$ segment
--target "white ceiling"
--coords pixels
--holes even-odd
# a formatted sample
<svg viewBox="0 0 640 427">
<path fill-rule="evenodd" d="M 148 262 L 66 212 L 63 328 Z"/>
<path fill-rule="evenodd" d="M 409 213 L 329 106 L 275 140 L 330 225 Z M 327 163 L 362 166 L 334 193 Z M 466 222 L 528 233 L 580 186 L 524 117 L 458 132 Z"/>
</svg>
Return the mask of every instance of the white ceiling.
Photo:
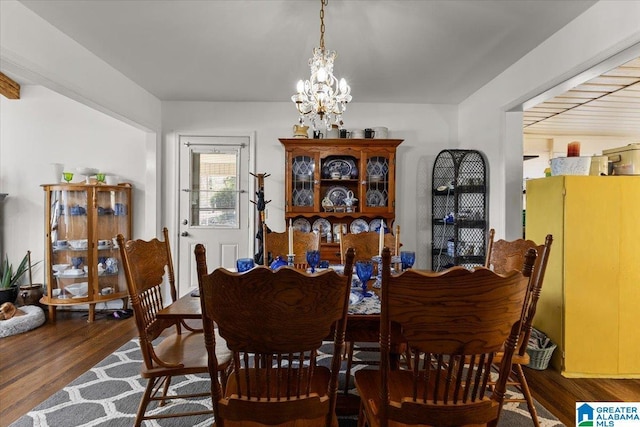
<svg viewBox="0 0 640 427">
<path fill-rule="evenodd" d="M 295 82 L 309 76 L 308 59 L 319 40 L 319 0 L 169 0 L 22 0 L 22 3 L 161 100 L 206 101 L 288 101 L 295 90 Z M 528 52 L 594 4 L 595 0 L 563 0 L 549 1 L 527 0 L 330 0 L 325 13 L 326 47 L 338 51 L 334 74 L 349 81 L 355 102 L 428 103 L 458 104 Z"/>
<path fill-rule="evenodd" d="M 298 79 L 309 77 L 308 57 L 319 42 L 319 0 L 20 0 L 23 4 L 161 100 L 176 101 L 289 101 Z M 458 104 L 592 5 L 596 0 L 329 0 L 325 13 L 325 45 L 338 52 L 334 73 L 349 80 L 355 102 L 424 103 Z M 640 137 L 640 59 L 612 70 L 524 112 L 524 133 L 543 135 L 571 134 Z"/>
<path fill-rule="evenodd" d="M 542 103 L 524 111 L 524 134 L 552 135 L 573 134 L 578 132 L 582 135 L 602 135 L 640 138 L 640 58 L 636 58 L 610 70 Z"/>
</svg>

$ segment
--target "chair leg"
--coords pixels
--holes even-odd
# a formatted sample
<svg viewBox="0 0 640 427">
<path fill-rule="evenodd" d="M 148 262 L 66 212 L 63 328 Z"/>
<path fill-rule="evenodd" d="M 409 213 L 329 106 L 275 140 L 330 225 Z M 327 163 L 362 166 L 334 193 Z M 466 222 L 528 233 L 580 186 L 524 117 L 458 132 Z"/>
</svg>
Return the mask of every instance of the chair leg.
<svg viewBox="0 0 640 427">
<path fill-rule="evenodd" d="M 521 390 L 526 400 L 527 404 L 533 423 L 535 427 L 540 427 L 539 421 L 537 415 L 533 399 L 521 365 L 519 364 L 514 364 L 513 369 L 520 384 Z"/>
<path fill-rule="evenodd" d="M 366 420 L 364 404 L 361 399 L 361 401 L 359 407 L 359 412 L 358 416 L 357 427 L 365 427 L 366 424 L 367 426 L 367 420 Z"/>
<path fill-rule="evenodd" d="M 353 360 L 354 342 L 347 342 L 345 348 L 346 346 L 346 352 L 347 364 L 345 374 L 345 379 L 344 394 L 348 396 L 351 373 L 350 375 Z"/>
<path fill-rule="evenodd" d="M 135 420 L 135 427 L 140 427 L 144 418 L 145 413 L 155 386 L 157 379 L 150 378 L 147 383 L 144 394 L 141 399 L 139 404 L 138 409 Z"/>
<path fill-rule="evenodd" d="M 171 378 L 170 376 L 166 376 L 164 380 L 164 385 L 163 389 L 162 398 L 160 401 L 159 406 L 164 406 L 167 400 L 167 399 L 164 398 L 167 396 L 169 389 Z"/>
</svg>

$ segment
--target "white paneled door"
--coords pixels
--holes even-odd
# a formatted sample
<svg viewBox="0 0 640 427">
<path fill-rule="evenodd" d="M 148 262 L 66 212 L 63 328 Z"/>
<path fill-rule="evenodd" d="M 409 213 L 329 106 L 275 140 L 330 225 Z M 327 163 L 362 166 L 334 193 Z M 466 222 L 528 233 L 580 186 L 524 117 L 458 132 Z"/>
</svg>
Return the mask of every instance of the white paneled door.
<svg viewBox="0 0 640 427">
<path fill-rule="evenodd" d="M 236 258 L 252 256 L 254 251 L 253 205 L 249 201 L 249 195 L 253 193 L 252 170 L 250 166 L 251 158 L 251 138 L 247 136 L 198 136 L 180 135 L 179 140 L 180 147 L 179 198 L 179 237 L 178 290 L 180 297 L 197 285 L 197 280 L 194 250 L 196 243 L 203 243 L 207 250 L 207 263 L 210 271 L 218 267 L 235 267 Z"/>
</svg>

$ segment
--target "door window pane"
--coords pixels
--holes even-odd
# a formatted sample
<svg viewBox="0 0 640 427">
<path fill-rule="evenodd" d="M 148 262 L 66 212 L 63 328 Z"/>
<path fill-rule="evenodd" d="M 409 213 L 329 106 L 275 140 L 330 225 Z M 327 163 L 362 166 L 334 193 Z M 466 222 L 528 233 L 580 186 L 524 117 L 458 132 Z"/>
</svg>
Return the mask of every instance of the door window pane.
<svg viewBox="0 0 640 427">
<path fill-rule="evenodd" d="M 191 156 L 191 173 L 192 187 L 190 192 L 191 196 L 191 220 L 192 226 L 204 226 L 214 228 L 239 228 L 238 212 L 240 191 L 237 187 L 239 168 L 239 149 L 229 149 L 224 151 L 216 150 L 209 152 L 198 151 L 194 149 Z"/>
</svg>

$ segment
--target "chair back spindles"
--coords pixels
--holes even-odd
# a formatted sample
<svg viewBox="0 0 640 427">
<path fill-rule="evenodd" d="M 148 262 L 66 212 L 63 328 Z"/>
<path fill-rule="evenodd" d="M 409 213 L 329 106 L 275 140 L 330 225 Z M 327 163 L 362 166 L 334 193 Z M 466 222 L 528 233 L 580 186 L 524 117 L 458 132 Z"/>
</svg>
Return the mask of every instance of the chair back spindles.
<svg viewBox="0 0 640 427">
<path fill-rule="evenodd" d="M 498 421 L 513 356 L 524 314 L 524 302 L 531 279 L 516 270 L 501 276 L 482 266 L 470 271 L 462 267 L 454 267 L 438 274 L 409 270 L 400 274 L 391 275 L 391 251 L 387 247 L 383 251 L 380 339 L 381 353 L 380 372 L 365 370 L 356 371 L 356 384 L 364 406 L 363 414 L 370 425 L 387 426 L 390 421 L 403 424 L 458 425 L 488 423 L 495 426 Z M 391 370 L 390 358 L 391 346 L 391 327 L 398 324 L 414 359 L 410 370 Z M 494 392 L 487 396 L 491 381 L 491 368 L 496 353 L 503 350 L 504 354 Z M 536 253 L 533 249 L 527 256 L 524 270 L 530 271 L 536 259 Z"/>
<path fill-rule="evenodd" d="M 205 345 L 209 354 L 209 367 L 212 372 L 217 369 L 215 354 L 216 339 L 212 332 L 214 324 L 218 326 L 220 334 L 233 354 L 232 370 L 224 389 L 212 375 L 211 391 L 216 425 L 224 425 L 225 421 L 247 421 L 264 424 L 279 424 L 294 420 L 305 420 L 312 425 L 336 425 L 335 411 L 338 375 L 345 331 L 352 272 L 347 265 L 344 276 L 330 269 L 313 275 L 293 268 L 284 267 L 274 271 L 261 265 L 243 273 L 233 273 L 221 268 L 207 273 L 205 247 L 198 243 L 195 248 L 205 336 Z M 334 347 L 330 366 L 318 366 L 318 349 L 333 332 Z M 353 265 L 351 250 L 349 265 Z"/>
</svg>

